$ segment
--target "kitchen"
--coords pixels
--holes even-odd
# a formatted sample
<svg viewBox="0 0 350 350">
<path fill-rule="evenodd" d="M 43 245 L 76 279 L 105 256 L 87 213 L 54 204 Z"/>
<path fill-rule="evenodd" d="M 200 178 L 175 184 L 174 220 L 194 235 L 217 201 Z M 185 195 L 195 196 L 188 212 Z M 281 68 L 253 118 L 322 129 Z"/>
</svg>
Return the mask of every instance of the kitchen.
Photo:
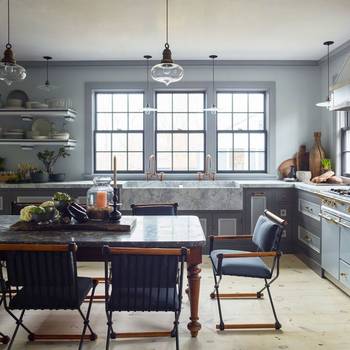
<svg viewBox="0 0 350 350">
<path fill-rule="evenodd" d="M 0 227 L 4 227 L 1 218 L 18 215 L 23 207 L 52 200 L 55 193 L 66 193 L 82 207 L 89 204 L 89 190 L 92 196 L 106 186 L 110 205 L 115 191 L 119 210 L 125 219 L 133 216 L 132 204 L 177 204 L 177 217 L 199 217 L 203 236 L 201 264 L 192 268 L 193 280 L 202 274 L 198 312 L 201 330 L 191 337 L 187 330 L 188 317 L 194 317 L 193 307 L 185 294 L 179 328 L 181 348 L 208 348 L 218 343 L 224 349 L 235 341 L 238 348 L 316 348 L 335 349 L 348 348 L 347 330 L 350 288 L 350 187 L 348 157 L 348 115 L 350 96 L 350 51 L 348 23 L 349 3 L 339 0 L 332 2 L 318 1 L 277 4 L 270 0 L 254 0 L 250 6 L 243 1 L 226 2 L 168 0 L 138 1 L 134 4 L 104 0 L 98 3 L 80 1 L 68 2 L 33 0 L 31 6 L 18 0 L 9 0 L 11 22 L 8 18 L 8 0 L 0 2 L 1 43 L 11 43 L 18 64 L 25 69 L 26 77 L 10 85 L 0 79 Z M 286 221 L 280 244 L 282 250 L 280 280 L 271 287 L 282 328 L 276 331 L 224 331 L 224 337 L 214 328 L 219 318 L 215 302 L 208 299 L 213 285 L 210 263 L 210 236 L 246 235 L 252 233 L 265 208 Z M 269 320 L 270 314 L 266 297 L 263 305 L 256 310 L 256 301 L 224 301 L 235 322 Z M 178 76 L 168 86 L 158 77 L 156 67 L 170 52 L 162 52 L 168 39 Z M 102 305 L 96 302 L 92 307 L 91 321 L 98 331 L 97 345 L 84 341 L 84 347 L 104 348 L 106 319 Z M 173 347 L 172 339 L 142 339 L 111 342 L 110 347 L 130 348 L 136 344 L 145 349 Z M 88 276 L 103 276 L 103 265 L 78 260 L 79 270 Z M 0 304 L 0 332 L 12 336 L 14 321 Z M 213 242 L 221 248 L 253 251 L 257 248 L 248 241 Z M 232 285 L 222 282 L 229 289 L 257 289 L 255 279 L 240 278 Z M 45 333 L 45 318 L 54 323 L 55 313 L 49 313 L 41 320 L 35 320 L 30 312 L 26 318 Z M 45 346 L 38 343 L 29 344 L 21 329 L 12 348 Z M 136 319 L 142 329 L 157 328 L 157 323 L 149 325 L 146 315 Z M 311 178 L 323 175 L 333 171 L 325 183 L 310 182 Z M 55 342 L 46 347 L 65 348 L 76 343 Z M 2 228 L 0 242 L 9 243 L 10 236 Z M 121 316 L 126 329 L 134 329 L 132 322 Z M 114 156 L 117 182 L 113 188 Z M 99 283 L 96 293 L 103 294 L 103 283 Z M 52 329 L 63 327 L 65 322 L 57 322 Z M 330 103 L 325 107 L 316 106 L 323 101 Z M 300 163 L 302 149 L 304 164 Z"/>
</svg>

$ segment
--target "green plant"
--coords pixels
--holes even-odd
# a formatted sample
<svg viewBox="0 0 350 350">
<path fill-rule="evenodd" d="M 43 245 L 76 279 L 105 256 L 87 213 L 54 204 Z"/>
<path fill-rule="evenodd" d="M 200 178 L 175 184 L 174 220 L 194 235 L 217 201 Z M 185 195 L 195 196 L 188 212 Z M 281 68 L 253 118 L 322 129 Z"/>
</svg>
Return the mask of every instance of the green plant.
<svg viewBox="0 0 350 350">
<path fill-rule="evenodd" d="M 331 159 L 329 159 L 325 158 L 321 160 L 321 165 L 324 170 L 328 170 L 327 171 L 332 169 Z"/>
<path fill-rule="evenodd" d="M 71 156 L 70 155 L 63 146 L 57 151 L 57 153 L 54 151 L 45 150 L 42 152 L 38 152 L 37 155 L 38 159 L 42 162 L 48 174 L 52 174 L 53 172 L 53 167 L 56 163 L 59 158 L 65 158 L 69 156 Z"/>
</svg>

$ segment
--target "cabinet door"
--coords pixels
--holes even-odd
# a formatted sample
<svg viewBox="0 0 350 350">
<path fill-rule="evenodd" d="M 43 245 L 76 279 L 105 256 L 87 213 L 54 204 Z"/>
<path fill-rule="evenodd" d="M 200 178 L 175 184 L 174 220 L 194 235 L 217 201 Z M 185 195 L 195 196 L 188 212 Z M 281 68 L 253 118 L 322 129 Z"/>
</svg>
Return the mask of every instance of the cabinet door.
<svg viewBox="0 0 350 350">
<path fill-rule="evenodd" d="M 255 226 L 258 219 L 264 212 L 264 211 L 267 207 L 267 198 L 264 192 L 260 193 L 253 193 L 251 197 L 250 198 L 250 205 L 251 209 L 250 214 L 250 228 L 251 233 L 253 231 Z"/>
<path fill-rule="evenodd" d="M 350 264 L 350 231 L 349 224 L 348 222 L 344 223 L 342 221 L 341 225 L 340 244 L 340 258 L 347 263 Z"/>
</svg>

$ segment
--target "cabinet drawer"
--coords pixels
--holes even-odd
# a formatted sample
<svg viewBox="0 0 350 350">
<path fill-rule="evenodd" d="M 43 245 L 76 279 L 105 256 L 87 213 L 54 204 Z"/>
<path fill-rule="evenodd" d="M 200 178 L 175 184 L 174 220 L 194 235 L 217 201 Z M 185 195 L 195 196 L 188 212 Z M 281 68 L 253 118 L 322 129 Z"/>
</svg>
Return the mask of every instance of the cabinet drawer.
<svg viewBox="0 0 350 350">
<path fill-rule="evenodd" d="M 347 263 L 350 264 L 350 229 L 346 227 L 342 226 L 341 225 L 340 238 L 340 258 Z M 349 224 L 350 223 L 346 223 L 347 227 Z"/>
<path fill-rule="evenodd" d="M 301 198 L 299 198 L 298 209 L 301 213 L 314 219 L 315 220 L 320 221 L 319 212 L 320 214 L 320 205 L 317 204 Z"/>
<path fill-rule="evenodd" d="M 300 241 L 315 251 L 315 252 L 320 253 L 320 238 L 307 230 L 303 227 L 299 225 L 298 226 L 298 240 Z"/>
<path fill-rule="evenodd" d="M 346 287 L 350 288 L 350 265 L 345 262 L 341 260 L 340 261 L 340 277 L 339 275 L 340 282 L 342 282 Z"/>
</svg>

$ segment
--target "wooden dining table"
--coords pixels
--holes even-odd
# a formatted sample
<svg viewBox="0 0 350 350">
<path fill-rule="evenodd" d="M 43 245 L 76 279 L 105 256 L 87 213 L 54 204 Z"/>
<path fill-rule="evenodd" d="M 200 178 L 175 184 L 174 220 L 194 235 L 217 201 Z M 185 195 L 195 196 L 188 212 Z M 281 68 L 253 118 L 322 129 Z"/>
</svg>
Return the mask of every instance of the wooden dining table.
<svg viewBox="0 0 350 350">
<path fill-rule="evenodd" d="M 203 230 L 198 217 L 194 216 L 135 216 L 136 220 L 136 224 L 131 232 L 82 231 L 71 230 L 59 231 L 14 231 L 10 230 L 10 226 L 18 221 L 19 217 L 15 215 L 0 215 L 0 243 L 33 243 L 48 244 L 67 243 L 73 241 L 78 245 L 77 260 L 82 261 L 99 262 L 103 261 L 102 254 L 102 249 L 103 245 L 107 245 L 117 247 L 134 247 L 165 248 L 184 247 L 188 249 L 189 253 L 187 259 L 188 294 L 190 302 L 190 321 L 187 326 L 193 337 L 197 336 L 201 326 L 199 316 L 200 272 L 201 272 L 200 265 L 202 261 L 202 248 L 205 244 L 206 240 Z"/>
</svg>

